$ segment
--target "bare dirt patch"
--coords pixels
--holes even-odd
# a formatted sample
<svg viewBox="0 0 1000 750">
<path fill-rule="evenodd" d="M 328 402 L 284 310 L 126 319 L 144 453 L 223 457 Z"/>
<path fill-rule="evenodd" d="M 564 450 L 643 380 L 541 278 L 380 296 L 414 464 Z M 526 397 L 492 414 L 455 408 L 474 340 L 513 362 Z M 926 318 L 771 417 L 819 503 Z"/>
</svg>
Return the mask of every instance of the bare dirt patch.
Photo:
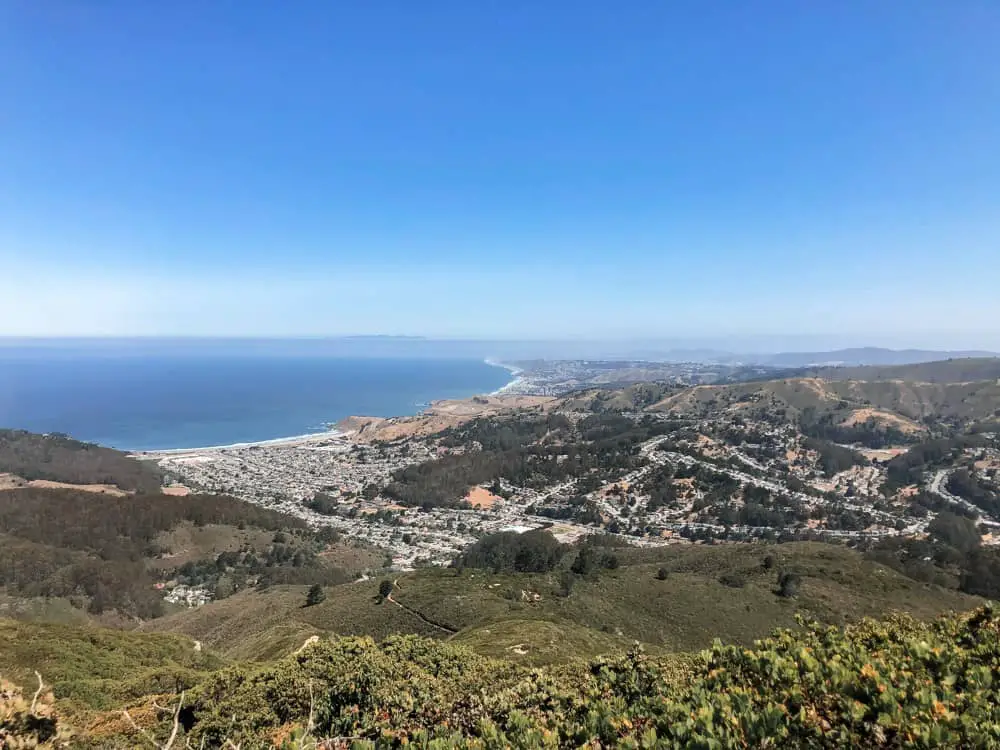
<svg viewBox="0 0 1000 750">
<path fill-rule="evenodd" d="M 436 401 L 422 414 L 417 416 L 389 418 L 354 416 L 341 421 L 336 427 L 347 434 L 348 439 L 358 443 L 387 442 L 416 437 L 425 437 L 462 424 L 479 417 L 502 413 L 524 408 L 544 408 L 556 402 L 555 397 L 537 396 L 478 396 L 467 399 Z"/>
<path fill-rule="evenodd" d="M 804 386 L 815 393 L 817 397 L 823 400 L 833 400 L 837 396 L 828 390 L 826 382 L 818 378 L 803 378 L 798 381 Z"/>
<path fill-rule="evenodd" d="M 481 487 L 475 487 L 470 490 L 465 499 L 473 508 L 488 509 L 492 508 L 494 504 L 503 499 Z"/>
<path fill-rule="evenodd" d="M 187 487 L 183 485 L 171 485 L 162 488 L 161 493 L 170 496 L 186 496 L 191 494 L 191 490 Z"/>
<path fill-rule="evenodd" d="M 15 489 L 21 487 L 27 486 L 27 482 L 20 477 L 9 473 L 0 473 L 0 491 L 4 490 Z"/>
<path fill-rule="evenodd" d="M 870 460 L 887 461 L 906 452 L 906 448 L 889 448 L 881 449 L 859 448 L 856 451 Z"/>
<path fill-rule="evenodd" d="M 134 493 L 125 491 L 114 485 L 106 484 L 77 484 L 44 480 L 30 480 L 26 486 L 37 488 L 52 489 L 70 489 L 98 494 L 105 494 L 117 497 L 124 497 Z"/>
</svg>

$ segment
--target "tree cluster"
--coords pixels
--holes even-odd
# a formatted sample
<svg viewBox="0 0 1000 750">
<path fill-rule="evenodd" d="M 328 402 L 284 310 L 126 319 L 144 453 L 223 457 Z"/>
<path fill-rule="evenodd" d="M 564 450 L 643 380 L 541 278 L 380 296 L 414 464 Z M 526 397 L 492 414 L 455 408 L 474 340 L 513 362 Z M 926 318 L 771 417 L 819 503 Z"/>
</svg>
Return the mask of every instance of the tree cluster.
<svg viewBox="0 0 1000 750">
<path fill-rule="evenodd" d="M 818 454 L 818 463 L 824 475 L 830 477 L 840 472 L 848 470 L 857 465 L 864 465 L 868 463 L 867 459 L 858 452 L 823 439 L 807 437 L 803 439 L 803 445 L 806 449 L 814 451 Z"/>
<path fill-rule="evenodd" d="M 148 559 L 160 554 L 155 537 L 185 521 L 200 524 L 248 525 L 268 529 L 304 528 L 302 521 L 223 496 L 196 496 L 178 497 L 146 494 L 122 498 L 71 490 L 25 488 L 0 492 L 0 585 L 26 596 L 64 597 L 96 614 L 111 608 L 139 618 L 155 617 L 162 613 L 162 593 L 154 589 L 157 578 L 147 566 Z M 181 574 L 193 583 L 215 584 L 225 574 L 248 573 L 251 568 L 260 576 L 287 568 L 294 571 L 295 552 L 279 551 L 283 545 L 274 544 L 275 560 L 266 555 L 252 566 L 245 558 L 229 559 L 234 553 L 224 553 L 215 559 L 186 565 Z"/>
<path fill-rule="evenodd" d="M 639 466 L 643 462 L 637 451 L 641 443 L 664 431 L 667 427 L 654 420 L 645 420 L 640 423 L 612 414 L 585 417 L 575 427 L 562 415 L 539 418 L 523 416 L 501 420 L 480 420 L 445 434 L 452 440 L 472 440 L 483 448 L 452 454 L 398 470 L 384 492 L 400 504 L 423 507 L 457 507 L 470 487 L 503 479 L 517 486 L 528 487 L 543 487 L 573 478 L 582 478 L 597 487 Z"/>
<path fill-rule="evenodd" d="M 963 435 L 958 437 L 933 439 L 913 446 L 907 452 L 896 457 L 889 461 L 886 467 L 887 478 L 886 483 L 887 490 L 895 489 L 920 482 L 925 472 L 936 467 L 950 464 L 967 448 L 980 447 L 986 443 L 986 438 L 981 435 Z"/>
<path fill-rule="evenodd" d="M 112 484 L 129 491 L 156 493 L 162 485 L 162 474 L 153 462 L 134 460 L 122 452 L 74 440 L 62 434 L 41 435 L 20 430 L 0 429 L 0 472 L 9 472 L 30 480 L 45 480 L 79 484 Z"/>
<path fill-rule="evenodd" d="M 502 532 L 486 535 L 464 551 L 455 561 L 456 566 L 491 570 L 495 573 L 506 572 L 541 573 L 553 570 L 559 563 L 566 551 L 566 546 L 560 543 L 547 530 L 534 530 L 522 533 L 514 532 Z"/>
</svg>

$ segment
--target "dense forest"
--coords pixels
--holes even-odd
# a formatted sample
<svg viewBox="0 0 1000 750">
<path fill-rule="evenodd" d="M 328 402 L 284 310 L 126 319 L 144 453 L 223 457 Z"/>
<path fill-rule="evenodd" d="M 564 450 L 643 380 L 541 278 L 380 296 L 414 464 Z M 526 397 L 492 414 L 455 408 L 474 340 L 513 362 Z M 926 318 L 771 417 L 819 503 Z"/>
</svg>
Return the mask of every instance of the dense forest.
<svg viewBox="0 0 1000 750">
<path fill-rule="evenodd" d="M 431 507 L 459 505 L 470 487 L 501 479 L 522 487 L 544 487 L 573 478 L 584 477 L 597 487 L 642 464 L 638 451 L 640 443 L 670 429 L 664 423 L 649 418 L 638 423 L 614 414 L 589 415 L 574 425 L 563 415 L 509 420 L 478 420 L 443 434 L 443 445 L 477 445 L 481 448 L 446 455 L 434 460 L 400 469 L 383 492 L 404 505 Z"/>
<path fill-rule="evenodd" d="M 301 520 L 222 496 L 209 495 L 180 497 L 146 494 L 122 498 L 64 489 L 23 488 L 0 492 L 0 585 L 23 596 L 66 597 L 75 605 L 97 614 L 109 609 L 140 618 L 156 617 L 163 612 L 162 592 L 155 591 L 154 584 L 163 575 L 173 575 L 169 569 L 156 574 L 147 563 L 164 551 L 157 546 L 156 537 L 186 521 L 199 526 L 215 524 L 275 531 L 273 543 L 259 554 L 246 550 L 234 557 L 225 554 L 188 566 L 180 574 L 181 582 L 214 586 L 225 577 L 230 585 L 251 579 L 259 584 L 345 581 L 342 571 L 316 566 L 314 536 Z"/>
<path fill-rule="evenodd" d="M 951 473 L 948 479 L 947 488 L 950 492 L 966 500 L 992 516 L 1000 515 L 1000 494 L 995 486 L 974 475 L 966 469 L 957 469 Z"/>
<path fill-rule="evenodd" d="M 869 462 L 865 457 L 856 451 L 836 444 L 828 440 L 810 437 L 805 437 L 802 445 L 808 450 L 816 451 L 818 458 L 818 463 L 821 470 L 826 477 L 831 477 L 838 473 L 848 470 L 857 465 L 864 465 Z"/>
<path fill-rule="evenodd" d="M 0 532 L 56 547 L 96 553 L 105 558 L 137 560 L 157 554 L 153 541 L 158 534 L 186 521 L 201 525 L 211 524 L 246 525 L 269 530 L 306 528 L 305 521 L 224 496 L 214 495 L 193 495 L 185 496 L 141 495 L 133 497 L 113 497 L 86 492 L 60 489 L 23 488 L 0 492 Z"/>
<path fill-rule="evenodd" d="M 114 484 L 124 490 L 145 493 L 156 493 L 162 485 L 162 475 L 153 462 L 135 460 L 120 451 L 81 442 L 59 434 L 42 435 L 19 430 L 0 429 L 0 472 L 9 472 L 30 480 L 39 479 L 79 484 Z"/>
<path fill-rule="evenodd" d="M 487 569 L 495 573 L 508 572 L 538 573 L 551 571 L 557 566 L 568 548 L 557 541 L 547 530 L 536 530 L 523 533 L 515 532 L 502 532 L 486 535 L 464 551 L 456 560 L 454 564 L 458 568 L 467 567 Z"/>
<path fill-rule="evenodd" d="M 913 446 L 905 453 L 890 460 L 886 467 L 886 491 L 893 491 L 911 484 L 916 484 L 921 481 L 925 472 L 937 466 L 950 465 L 965 449 L 985 446 L 987 442 L 986 438 L 979 434 L 957 436 L 953 438 L 942 438 L 926 441 Z"/>
<path fill-rule="evenodd" d="M 799 419 L 799 429 L 805 436 L 829 442 L 847 444 L 858 444 L 868 448 L 877 449 L 893 446 L 910 444 L 919 439 L 912 433 L 907 433 L 887 424 L 883 424 L 871 419 L 851 425 L 840 424 L 836 422 L 834 413 L 828 412 L 819 414 L 815 407 L 807 407 L 801 413 Z"/>
<path fill-rule="evenodd" d="M 957 589 L 967 593 L 993 599 L 1000 599 L 1000 549 L 983 546 L 980 529 L 972 518 L 943 510 L 929 523 L 927 538 L 891 537 L 880 542 L 868 553 L 873 559 L 898 570 L 913 579 Z"/>
</svg>

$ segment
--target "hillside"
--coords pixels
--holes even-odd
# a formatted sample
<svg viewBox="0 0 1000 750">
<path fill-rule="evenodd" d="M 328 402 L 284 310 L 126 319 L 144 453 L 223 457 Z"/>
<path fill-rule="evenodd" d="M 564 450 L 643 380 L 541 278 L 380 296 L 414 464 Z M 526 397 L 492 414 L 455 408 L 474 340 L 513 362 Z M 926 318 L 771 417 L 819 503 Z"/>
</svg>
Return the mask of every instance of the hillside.
<svg viewBox="0 0 1000 750">
<path fill-rule="evenodd" d="M 337 534 L 312 532 L 302 520 L 221 495 L 186 495 L 141 494 L 122 496 L 99 495 L 80 489 L 22 487 L 0 491 L 0 592 L 8 596 L 8 611 L 27 618 L 39 610 L 34 606 L 17 606 L 18 600 L 55 599 L 107 622 L 158 617 L 168 608 L 163 597 L 176 586 L 196 587 L 210 597 L 224 597 L 241 588 L 268 583 L 333 583 L 350 580 L 351 574 L 329 557 L 336 549 Z M 59 620 L 72 620 L 64 608 Z M 382 565 L 381 555 L 374 562 L 373 568 Z"/>
<path fill-rule="evenodd" d="M 63 435 L 41 435 L 20 430 L 0 429 L 0 475 L 8 473 L 27 481 L 37 480 L 85 485 L 108 485 L 126 492 L 158 492 L 162 483 L 162 474 L 154 464 L 135 460 L 120 451 L 78 441 Z"/>
<path fill-rule="evenodd" d="M 825 367 L 806 370 L 802 375 L 830 380 L 901 381 L 924 383 L 965 383 L 975 381 L 997 380 L 1000 376 L 1000 357 L 968 357 L 934 361 L 882 366 L 838 367 Z"/>
<path fill-rule="evenodd" d="M 652 411 L 665 412 L 682 416 L 702 416 L 717 411 L 731 411 L 761 419 L 777 417 L 794 420 L 809 408 L 819 414 L 832 414 L 839 423 L 851 419 L 858 410 L 874 410 L 891 413 L 912 421 L 919 421 L 928 417 L 968 422 L 994 417 L 1000 406 L 1000 383 L 994 380 L 963 383 L 908 382 L 893 380 L 824 380 L 817 377 L 802 377 L 762 382 L 714 386 L 697 386 L 666 397 L 648 407 Z"/>
<path fill-rule="evenodd" d="M 982 601 L 959 590 L 992 595 L 1000 582 L 995 553 L 984 546 L 973 520 L 943 513 L 923 525 L 929 538 L 848 537 L 858 549 L 818 542 L 688 544 L 684 539 L 749 538 L 740 526 L 768 523 L 771 540 L 793 519 L 807 539 L 824 522 L 834 529 L 865 528 L 864 507 L 837 500 L 809 509 L 726 475 L 720 446 L 744 451 L 799 434 L 712 418 L 696 429 L 688 416 L 748 414 L 828 428 L 821 416 L 834 414 L 842 425 L 886 407 L 843 400 L 877 394 L 853 383 L 802 379 L 682 390 L 659 399 L 684 407 L 676 419 L 565 409 L 505 413 L 472 419 L 424 439 L 422 461 L 394 471 L 383 492 L 418 507 L 381 507 L 374 491 L 349 506 L 329 496 L 309 501 L 349 528 L 379 529 L 389 545 L 429 534 L 417 524 L 435 517 L 452 539 L 466 521 L 484 519 L 454 566 L 385 572 L 384 550 L 348 545 L 333 528 L 311 529 L 305 519 L 223 495 L 99 494 L 79 488 L 22 487 L 0 491 L 0 611 L 23 621 L 0 620 L 0 673 L 24 687 L 0 689 L 0 711 L 23 717 L 37 669 L 55 694 L 44 710 L 77 735 L 71 747 L 136 747 L 139 739 L 131 719 L 164 742 L 172 730 L 169 707 L 185 702 L 175 727 L 190 746 L 263 748 L 299 733 L 410 744 L 436 735 L 447 748 L 489 739 L 490 746 L 565 747 L 600 738 L 610 747 L 640 738 L 649 746 L 684 747 L 691 738 L 728 732 L 725 747 L 738 747 L 766 736 L 798 737 L 812 725 L 778 721 L 772 701 L 784 705 L 795 688 L 770 676 L 751 711 L 714 703 L 723 662 L 737 670 L 725 689 L 741 691 L 750 669 L 797 643 L 864 665 L 873 631 L 896 645 L 903 638 L 946 644 L 955 632 L 984 632 L 960 618 L 934 626 L 898 619 L 842 631 L 811 630 L 784 633 L 755 646 L 775 628 L 795 628 L 799 617 L 832 627 L 900 611 L 924 621 L 946 612 L 972 610 Z M 535 520 L 568 507 L 590 515 L 579 521 L 562 517 L 551 531 L 605 530 L 561 542 L 546 530 L 489 532 L 505 524 L 508 498 L 485 491 L 495 509 L 448 508 L 472 484 L 493 479 L 496 492 L 508 494 L 522 481 Z M 981 435 L 919 444 L 882 469 L 905 478 L 974 450 L 948 486 L 967 494 L 989 490 L 973 472 L 991 441 Z M 872 666 L 892 684 L 928 668 L 907 650 Z M 988 698 L 960 697 L 943 678 L 935 698 L 946 711 L 975 713 Z M 827 727 L 842 726 L 870 747 L 883 740 L 822 700 Z M 802 445 L 822 462 L 868 460 L 810 437 Z M 917 714 L 926 703 L 914 698 L 894 720 L 895 733 L 923 731 Z M 210 593 L 191 608 L 163 602 L 163 593 L 176 585 Z M 857 679 L 858 670 L 826 673 L 811 658 L 801 657 L 819 682 L 813 696 L 832 680 Z M 924 425 L 885 408 L 897 432 L 922 440 Z M 677 719 L 708 703 L 723 725 L 707 715 L 682 732 Z M 590 500 L 565 500 L 547 488 L 576 482 Z M 649 522 L 664 507 L 681 521 L 660 533 Z M 980 657 L 951 644 L 957 673 Z M 625 398 L 652 400 L 663 395 L 656 387 L 635 386 Z M 360 467 L 389 449 L 378 445 L 357 452 Z M 930 730 L 972 737 L 938 717 Z M 371 578 L 351 582 L 350 570 L 375 572 Z M 772 718 L 763 730 L 754 722 L 761 711 Z M 35 716 L 16 725 L 46 728 Z M 817 417 L 816 403 L 835 404 Z M 706 513 L 726 526 L 702 523 Z"/>
<path fill-rule="evenodd" d="M 831 367 L 794 370 L 766 379 L 685 387 L 672 383 L 644 383 L 612 389 L 581 390 L 562 397 L 553 409 L 580 412 L 610 412 L 663 411 L 685 416 L 698 416 L 716 409 L 744 410 L 753 413 L 783 414 L 794 417 L 809 408 L 825 413 L 837 409 L 844 402 L 854 410 L 868 408 L 896 413 L 910 420 L 919 420 L 928 417 L 969 421 L 993 417 L 1000 403 L 1000 358 L 969 358 L 891 366 Z"/>
<path fill-rule="evenodd" d="M 588 746 L 629 748 L 866 747 L 993 747 L 996 743 L 1000 693 L 991 675 L 1000 669 L 1000 622 L 991 608 L 923 623 L 899 616 L 882 621 L 868 620 L 839 630 L 814 623 L 775 632 L 749 647 L 718 643 L 698 655 L 651 656 L 636 647 L 624 654 L 556 668 L 526 669 L 508 661 L 480 657 L 462 647 L 409 636 L 394 636 L 379 643 L 367 638 L 341 638 L 309 644 L 295 654 L 264 665 L 236 665 L 194 678 L 197 683 L 182 695 L 155 695 L 124 701 L 129 708 L 123 719 L 121 707 L 75 717 L 39 689 L 29 706 L 28 692 L 6 683 L 0 693 L 0 731 L 31 747 L 173 747 L 176 739 L 187 747 L 260 749 L 276 747 L 319 748 L 427 747 L 432 748 L 551 748 Z"/>
<path fill-rule="evenodd" d="M 882 366 L 899 366 L 941 361 L 948 359 L 963 359 L 995 357 L 997 353 L 985 351 L 951 351 L 908 349 L 898 350 L 875 347 L 863 347 L 829 351 L 807 352 L 787 352 L 750 358 L 754 361 L 776 367 L 805 367 L 814 366 L 819 363 L 837 363 L 842 366 L 855 367 Z"/>
<path fill-rule="evenodd" d="M 378 580 L 328 588 L 326 602 L 304 608 L 305 587 L 276 587 L 263 592 L 252 591 L 151 622 L 148 627 L 187 635 L 232 658 L 271 658 L 293 649 L 313 635 L 371 635 L 381 639 L 392 633 L 410 633 L 467 644 L 481 653 L 527 663 L 549 663 L 627 649 L 634 641 L 668 651 L 691 651 L 707 647 L 715 637 L 746 644 L 780 626 L 793 626 L 797 614 L 832 624 L 900 610 L 924 618 L 955 609 L 976 607 L 977 598 L 917 582 L 843 547 L 811 543 L 779 545 L 728 545 L 615 550 L 621 567 L 575 577 L 567 594 L 564 573 L 575 552 L 554 572 L 541 574 L 499 573 L 477 570 L 427 569 L 396 576 L 392 601 L 380 601 Z M 779 570 L 795 572 L 803 581 L 794 601 L 774 595 Z M 727 576 L 742 583 L 736 587 L 719 582 Z M 661 567 L 668 573 L 664 581 L 657 578 Z"/>
<path fill-rule="evenodd" d="M 629 385 L 624 387 L 601 389 L 585 389 L 566 395 L 560 399 L 558 408 L 574 412 L 591 412 L 598 413 L 639 411 L 660 401 L 669 395 L 684 390 L 684 387 L 673 383 L 649 382 Z"/>
<path fill-rule="evenodd" d="M 93 710 L 112 708 L 153 693 L 172 692 L 190 687 L 227 662 L 195 644 L 189 639 L 177 635 L 136 633 L 90 626 L 70 626 L 36 622 L 26 623 L 0 618 L 0 675 L 23 685 L 37 686 L 35 672 L 42 674 L 45 682 L 53 688 L 61 707 L 75 713 L 87 713 Z"/>
</svg>

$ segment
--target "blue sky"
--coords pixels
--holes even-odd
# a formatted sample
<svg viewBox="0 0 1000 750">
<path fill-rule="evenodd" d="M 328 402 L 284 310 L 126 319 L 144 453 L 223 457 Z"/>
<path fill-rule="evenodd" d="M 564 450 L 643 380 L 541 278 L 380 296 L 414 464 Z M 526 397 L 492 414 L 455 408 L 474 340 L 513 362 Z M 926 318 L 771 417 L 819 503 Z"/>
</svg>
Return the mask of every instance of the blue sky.
<svg viewBox="0 0 1000 750">
<path fill-rule="evenodd" d="M 10 0 L 0 4 L 0 298 L 6 300 L 0 335 L 325 335 L 378 333 L 495 337 L 710 337 L 838 335 L 860 344 L 1000 347 L 1000 8 L 996 0 L 844 0 L 836 2 L 403 2 L 99 2 Z"/>
</svg>

